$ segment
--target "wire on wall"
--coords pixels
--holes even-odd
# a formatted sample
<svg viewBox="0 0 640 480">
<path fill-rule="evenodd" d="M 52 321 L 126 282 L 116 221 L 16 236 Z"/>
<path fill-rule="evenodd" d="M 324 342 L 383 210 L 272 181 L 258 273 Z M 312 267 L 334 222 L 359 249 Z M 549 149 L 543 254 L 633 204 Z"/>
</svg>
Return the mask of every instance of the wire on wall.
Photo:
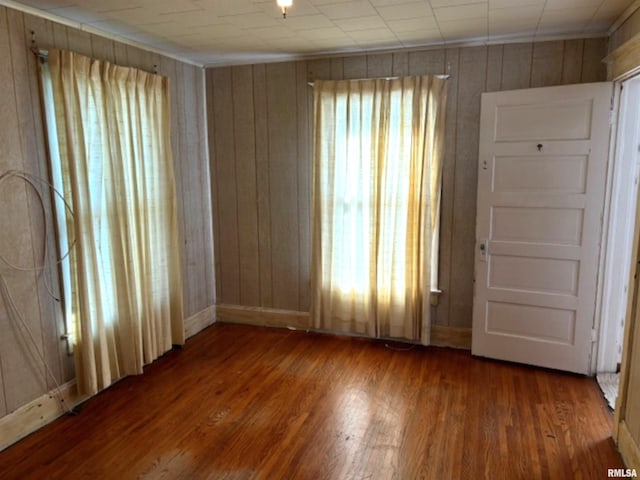
<svg viewBox="0 0 640 480">
<path fill-rule="evenodd" d="M 43 278 L 43 283 L 48 293 L 55 301 L 60 302 L 60 297 L 55 295 L 43 272 L 49 268 L 48 253 L 48 247 L 50 239 L 47 217 L 47 211 L 45 201 L 40 189 L 43 186 L 47 187 L 51 192 L 62 200 L 68 213 L 70 219 L 73 220 L 73 210 L 62 194 L 49 182 L 37 176 L 23 171 L 10 170 L 0 174 L 0 189 L 3 183 L 12 178 L 18 179 L 27 183 L 35 193 L 41 209 L 44 226 L 44 231 L 42 251 L 42 257 L 38 264 L 31 266 L 21 266 L 9 261 L 5 255 L 0 254 L 0 261 L 13 270 L 20 272 L 35 272 L 37 279 Z M 0 270 L 0 295 L 4 302 L 9 318 L 17 323 L 18 329 L 22 334 L 27 333 L 28 338 L 25 338 L 33 347 L 45 368 L 43 376 L 45 386 L 47 390 L 47 373 L 55 383 L 55 390 L 62 408 L 71 414 L 75 413 L 65 398 L 61 385 L 49 365 L 32 332 L 19 309 L 11 293 L 4 274 Z M 75 246 L 75 238 L 70 244 L 67 251 L 54 264 L 59 265 L 68 257 Z"/>
</svg>

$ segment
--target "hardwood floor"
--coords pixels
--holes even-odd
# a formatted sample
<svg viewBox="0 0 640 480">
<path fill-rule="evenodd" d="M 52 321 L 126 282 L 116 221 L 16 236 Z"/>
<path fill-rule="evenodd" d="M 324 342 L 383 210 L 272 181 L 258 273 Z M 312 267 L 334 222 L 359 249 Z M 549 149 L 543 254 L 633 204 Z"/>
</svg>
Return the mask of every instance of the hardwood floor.
<svg viewBox="0 0 640 480">
<path fill-rule="evenodd" d="M 468 351 L 391 345 L 378 341 L 218 323 L 188 341 L 184 349 L 171 352 L 146 369 L 145 375 L 127 378 L 84 404 L 80 415 L 64 417 L 0 453 L 1 479 L 278 479 L 554 479 L 607 478 L 607 468 L 623 468 L 611 438 L 612 417 L 593 378 L 473 358 Z"/>
</svg>

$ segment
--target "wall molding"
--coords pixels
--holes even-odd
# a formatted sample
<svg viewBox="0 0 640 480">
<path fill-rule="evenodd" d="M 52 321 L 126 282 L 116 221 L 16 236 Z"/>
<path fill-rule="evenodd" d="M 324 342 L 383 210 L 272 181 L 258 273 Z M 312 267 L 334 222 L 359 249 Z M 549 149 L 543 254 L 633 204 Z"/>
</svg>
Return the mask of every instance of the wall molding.
<svg viewBox="0 0 640 480">
<path fill-rule="evenodd" d="M 218 321 L 256 326 L 282 328 L 291 328 L 303 330 L 313 330 L 309 312 L 305 312 L 257 307 L 249 307 L 221 304 L 216 307 L 216 314 Z M 431 345 L 467 349 L 471 349 L 471 329 L 467 328 L 432 325 L 431 330 Z"/>
<path fill-rule="evenodd" d="M 636 470 L 640 470 L 640 449 L 630 432 L 626 423 L 624 421 L 619 424 L 617 441 L 619 450 L 626 468 L 635 468 Z"/>
<path fill-rule="evenodd" d="M 89 396 L 80 396 L 77 391 L 76 382 L 73 380 L 62 385 L 59 390 L 55 389 L 24 405 L 0 419 L 0 452 L 11 445 L 65 414 L 73 407 L 86 400 Z M 67 405 L 65 408 L 62 402 Z"/>
<path fill-rule="evenodd" d="M 258 326 L 282 328 L 291 328 L 307 330 L 310 329 L 310 317 L 309 312 L 304 312 L 278 309 L 221 304 L 216 307 L 217 320 L 221 321 Z"/>
<path fill-rule="evenodd" d="M 206 328 L 216 322 L 216 305 L 212 305 L 184 320 L 185 339 L 188 339 Z"/>
<path fill-rule="evenodd" d="M 431 325 L 431 344 L 437 346 L 443 346 L 470 350 L 471 348 L 472 329 L 464 327 L 455 327 L 440 325 Z"/>
</svg>

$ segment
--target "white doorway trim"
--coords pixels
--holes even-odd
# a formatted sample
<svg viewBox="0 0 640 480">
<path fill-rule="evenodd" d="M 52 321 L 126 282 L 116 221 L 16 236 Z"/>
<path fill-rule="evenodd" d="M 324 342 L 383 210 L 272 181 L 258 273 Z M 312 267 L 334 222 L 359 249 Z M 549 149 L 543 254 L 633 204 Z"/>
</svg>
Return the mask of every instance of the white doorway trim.
<svg viewBox="0 0 640 480">
<path fill-rule="evenodd" d="M 615 116 L 616 107 L 612 109 L 612 142 L 611 155 L 607 175 L 607 189 L 603 222 L 602 247 L 603 252 L 600 269 L 602 286 L 599 290 L 596 320 L 599 324 L 599 336 L 597 346 L 597 354 L 592 357 L 596 364 L 594 369 L 598 373 L 608 373 L 615 372 L 621 359 L 623 327 L 627 304 L 627 295 L 636 210 L 638 181 L 638 168 L 640 141 L 640 76 L 636 76 L 615 83 L 614 107 L 620 105 Z"/>
</svg>

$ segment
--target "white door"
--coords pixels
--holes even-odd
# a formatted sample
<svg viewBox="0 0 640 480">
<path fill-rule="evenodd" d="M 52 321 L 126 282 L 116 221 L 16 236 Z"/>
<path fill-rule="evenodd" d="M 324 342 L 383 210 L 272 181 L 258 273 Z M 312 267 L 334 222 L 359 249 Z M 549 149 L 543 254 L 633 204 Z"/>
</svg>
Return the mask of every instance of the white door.
<svg viewBox="0 0 640 480">
<path fill-rule="evenodd" d="M 609 133 L 609 113 L 613 85 L 609 82 L 490 93 L 483 94 L 480 133 L 472 354 L 581 373 L 589 373 L 592 343 Z"/>
</svg>

